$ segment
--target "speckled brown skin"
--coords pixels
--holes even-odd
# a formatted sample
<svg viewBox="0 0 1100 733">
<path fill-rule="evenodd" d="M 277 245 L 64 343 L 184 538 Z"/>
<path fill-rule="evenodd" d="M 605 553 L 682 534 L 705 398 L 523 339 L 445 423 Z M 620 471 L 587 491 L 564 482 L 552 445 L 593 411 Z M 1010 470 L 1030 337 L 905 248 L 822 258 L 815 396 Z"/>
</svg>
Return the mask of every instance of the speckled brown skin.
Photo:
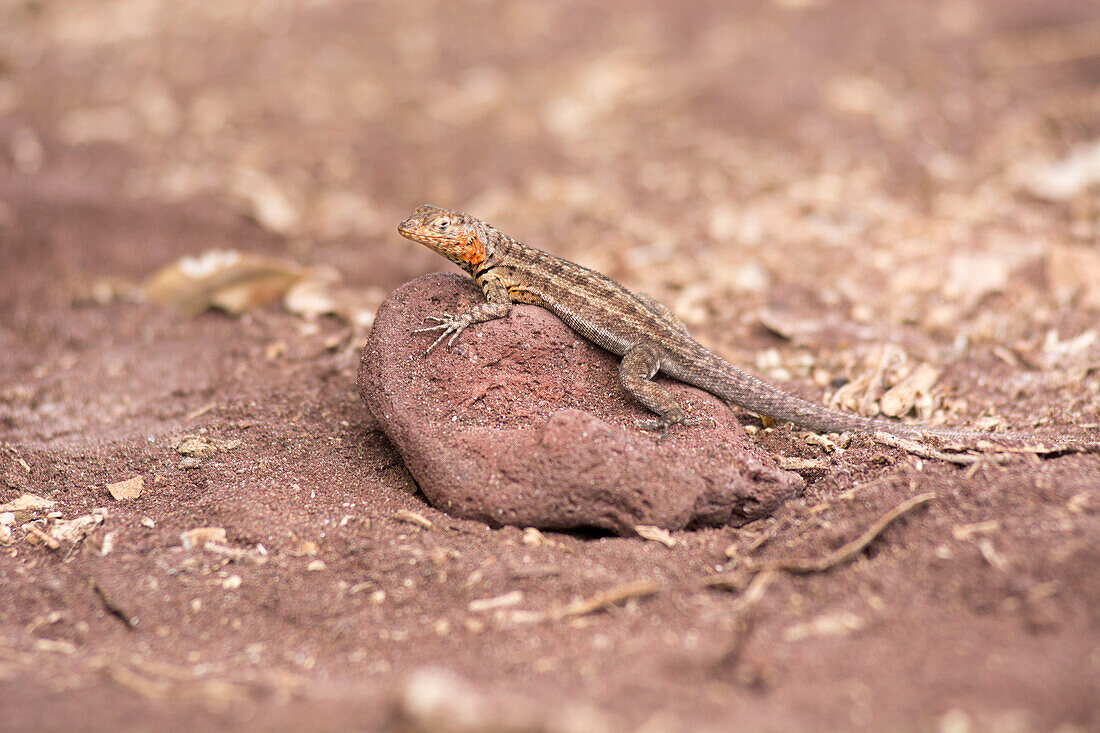
<svg viewBox="0 0 1100 733">
<path fill-rule="evenodd" d="M 1026 436 L 952 431 L 862 417 L 825 408 L 782 391 L 734 367 L 691 338 L 683 324 L 667 308 L 644 294 L 636 294 L 604 275 L 522 243 L 467 214 L 425 205 L 416 209 L 397 229 L 403 236 L 423 244 L 462 267 L 479 284 L 487 300 L 462 313 L 433 317 L 439 324 L 418 331 L 442 331 L 428 351 L 447 338 L 450 345 L 469 325 L 507 316 L 514 301 L 548 308 L 579 335 L 622 357 L 619 378 L 622 387 L 658 417 L 654 420 L 638 421 L 638 427 L 663 430 L 675 424 L 690 425 L 707 420 L 689 417 L 668 391 L 651 380 L 659 372 L 707 391 L 727 401 L 770 418 L 820 432 L 883 432 L 913 436 L 1022 438 Z"/>
</svg>

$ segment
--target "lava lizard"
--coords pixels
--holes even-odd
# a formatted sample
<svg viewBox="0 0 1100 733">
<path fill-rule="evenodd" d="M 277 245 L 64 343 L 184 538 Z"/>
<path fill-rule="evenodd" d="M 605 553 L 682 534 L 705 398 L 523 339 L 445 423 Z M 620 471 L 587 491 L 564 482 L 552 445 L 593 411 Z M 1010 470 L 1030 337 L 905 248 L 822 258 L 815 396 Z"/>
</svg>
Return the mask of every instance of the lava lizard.
<svg viewBox="0 0 1100 733">
<path fill-rule="evenodd" d="M 981 433 L 942 429 L 869 418 L 833 410 L 791 395 L 733 366 L 694 340 L 671 310 L 645 294 L 635 293 L 600 273 L 519 242 L 471 215 L 427 205 L 416 208 L 398 228 L 400 235 L 424 245 L 457 264 L 477 282 L 487 299 L 462 313 L 428 317 L 437 324 L 413 332 L 441 331 L 428 352 L 449 336 L 448 347 L 470 325 L 508 316 L 513 303 L 533 304 L 548 309 L 581 336 L 622 358 L 618 379 L 625 390 L 658 417 L 636 422 L 638 428 L 666 431 L 671 426 L 713 422 L 708 418 L 689 416 L 668 390 L 651 380 L 658 372 L 702 389 L 730 403 L 781 422 L 788 422 L 818 432 L 867 432 L 919 437 L 927 435 L 949 438 L 1036 439 L 1036 435 Z"/>
</svg>

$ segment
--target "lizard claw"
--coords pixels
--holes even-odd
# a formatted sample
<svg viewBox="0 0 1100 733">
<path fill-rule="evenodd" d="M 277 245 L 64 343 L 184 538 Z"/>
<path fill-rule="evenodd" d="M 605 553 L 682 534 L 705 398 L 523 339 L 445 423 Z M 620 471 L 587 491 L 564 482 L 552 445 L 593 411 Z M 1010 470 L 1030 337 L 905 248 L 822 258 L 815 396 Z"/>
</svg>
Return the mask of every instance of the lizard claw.
<svg viewBox="0 0 1100 733">
<path fill-rule="evenodd" d="M 635 420 L 635 428 L 640 430 L 653 431 L 659 431 L 658 440 L 662 440 L 668 435 L 669 427 L 672 423 L 666 419 L 658 418 L 646 420 L 641 419 Z"/>
<path fill-rule="evenodd" d="M 692 416 L 684 419 L 681 423 L 682 424 L 689 427 L 703 425 L 707 425 L 711 427 L 716 427 L 717 423 L 713 418 L 706 416 Z"/>
<path fill-rule="evenodd" d="M 683 425 L 687 427 L 702 425 L 716 426 L 716 421 L 712 418 L 704 416 L 687 416 L 681 411 L 678 411 L 652 419 L 644 420 L 640 419 L 635 421 L 636 429 L 645 430 L 660 431 L 659 440 L 666 437 L 672 425 Z"/>
<path fill-rule="evenodd" d="M 426 316 L 431 320 L 438 321 L 435 325 L 413 330 L 412 333 L 418 333 L 438 331 L 442 331 L 426 350 L 425 355 L 430 354 L 433 349 L 446 338 L 450 337 L 447 344 L 449 348 L 454 344 L 455 340 L 472 322 L 470 318 L 464 314 L 456 316 L 451 314 L 444 313 L 443 316 Z"/>
<path fill-rule="evenodd" d="M 430 315 L 424 317 L 428 320 L 436 321 L 438 323 L 446 323 L 457 318 L 454 314 L 444 313 L 440 316 Z M 419 332 L 427 330 L 431 330 L 439 326 L 413 331 L 413 333 Z"/>
</svg>

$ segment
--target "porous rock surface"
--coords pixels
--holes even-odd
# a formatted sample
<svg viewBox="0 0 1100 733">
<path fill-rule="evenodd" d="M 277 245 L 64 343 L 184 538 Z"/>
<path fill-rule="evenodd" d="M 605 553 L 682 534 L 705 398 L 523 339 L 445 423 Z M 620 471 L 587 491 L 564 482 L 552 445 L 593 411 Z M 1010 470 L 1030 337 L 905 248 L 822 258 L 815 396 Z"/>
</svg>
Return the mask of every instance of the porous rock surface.
<svg viewBox="0 0 1100 733">
<path fill-rule="evenodd" d="M 459 313 L 483 297 L 469 278 L 439 273 L 415 279 L 392 292 L 381 306 L 363 352 L 358 377 L 360 395 L 400 454 L 430 503 L 449 513 L 490 523 L 556 529 L 594 527 L 630 535 L 636 525 L 655 525 L 669 529 L 744 523 L 767 515 L 804 486 L 800 476 L 779 469 L 770 457 L 750 444 L 730 410 L 714 396 L 672 381 L 664 382 L 692 413 L 713 417 L 715 426 L 673 427 L 665 438 L 634 428 L 634 420 L 652 416 L 623 392 L 617 381 L 618 358 L 580 338 L 545 308 L 516 305 L 508 318 L 470 326 L 449 350 L 444 343 L 425 356 L 434 334 L 412 334 L 431 314 Z"/>
</svg>

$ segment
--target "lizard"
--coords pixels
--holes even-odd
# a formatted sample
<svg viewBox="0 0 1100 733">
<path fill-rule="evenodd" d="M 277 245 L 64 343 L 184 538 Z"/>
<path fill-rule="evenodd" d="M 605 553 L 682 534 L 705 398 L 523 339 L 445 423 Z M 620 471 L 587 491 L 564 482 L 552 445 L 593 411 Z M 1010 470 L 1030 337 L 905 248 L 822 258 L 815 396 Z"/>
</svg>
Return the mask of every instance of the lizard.
<svg viewBox="0 0 1100 733">
<path fill-rule="evenodd" d="M 899 436 L 1031 440 L 1037 437 L 1018 433 L 987 433 L 938 428 L 861 416 L 827 408 L 784 391 L 732 365 L 696 341 L 670 309 L 644 293 L 636 293 L 603 274 L 521 242 L 469 214 L 423 204 L 398 226 L 398 234 L 426 246 L 459 266 L 476 281 L 486 299 L 461 313 L 427 317 L 436 324 L 412 332 L 441 332 L 427 349 L 427 354 L 446 339 L 448 347 L 471 325 L 506 317 L 515 302 L 545 307 L 582 337 L 621 357 L 618 379 L 623 389 L 656 416 L 652 419 L 636 421 L 636 428 L 666 432 L 673 425 L 689 426 L 712 422 L 709 418 L 690 416 L 667 389 L 652 380 L 658 372 L 706 391 L 725 401 L 766 417 L 819 433 L 886 433 Z"/>
</svg>

